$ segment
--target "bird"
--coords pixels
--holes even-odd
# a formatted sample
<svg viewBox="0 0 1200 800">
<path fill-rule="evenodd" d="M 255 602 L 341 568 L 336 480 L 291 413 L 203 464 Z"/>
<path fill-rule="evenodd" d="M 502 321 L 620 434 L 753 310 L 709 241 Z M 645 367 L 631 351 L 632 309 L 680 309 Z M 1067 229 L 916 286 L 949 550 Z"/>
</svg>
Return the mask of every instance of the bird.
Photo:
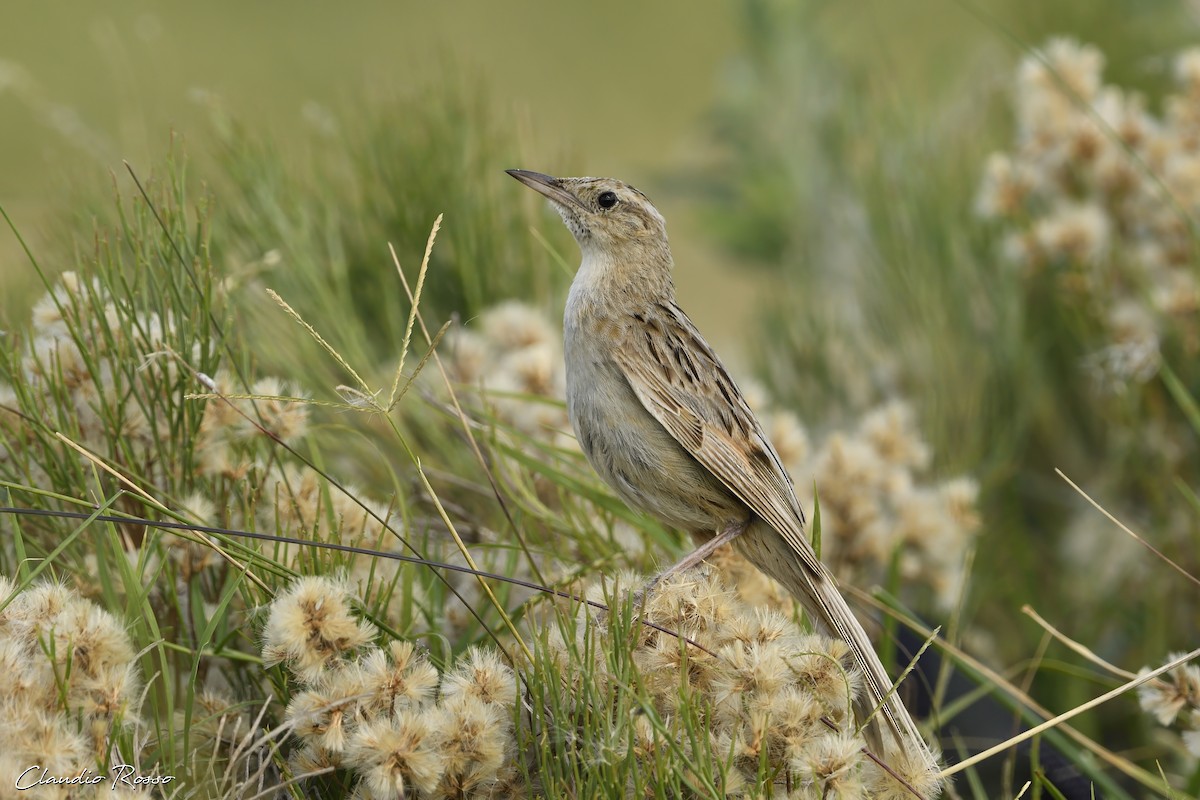
<svg viewBox="0 0 1200 800">
<path fill-rule="evenodd" d="M 554 176 L 512 168 L 506 173 L 548 199 L 578 243 L 583 258 L 568 293 L 563 320 L 567 412 L 581 449 L 594 470 L 627 504 L 706 541 L 654 581 L 693 567 L 728 542 L 760 570 L 779 581 L 801 603 L 817 630 L 846 641 L 867 688 L 855 705 L 855 714 L 874 752 L 916 754 L 915 768 L 937 771 L 937 761 L 900 698 L 866 634 L 805 535 L 805 515 L 781 459 L 719 357 L 677 303 L 672 275 L 673 261 L 664 218 L 645 195 L 627 183 L 611 178 Z"/>
</svg>

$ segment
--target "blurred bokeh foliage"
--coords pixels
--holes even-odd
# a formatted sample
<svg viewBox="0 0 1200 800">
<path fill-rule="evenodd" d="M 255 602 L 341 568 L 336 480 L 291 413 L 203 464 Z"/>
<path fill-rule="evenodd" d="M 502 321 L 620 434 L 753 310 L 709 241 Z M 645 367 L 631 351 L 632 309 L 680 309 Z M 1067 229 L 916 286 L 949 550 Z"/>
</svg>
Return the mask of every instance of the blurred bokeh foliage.
<svg viewBox="0 0 1200 800">
<path fill-rule="evenodd" d="M 1186 46 L 1196 41 L 1196 7 L 1183 3 L 1066 3 L 944 4 L 926 17 L 895 6 L 849 34 L 856 12 L 839 4 L 815 2 L 746 2 L 746 45 L 713 115 L 713 132 L 728 160 L 706 173 L 708 230 L 778 282 L 758 337 L 761 368 L 774 391 L 812 420 L 832 419 L 899 392 L 913 402 L 942 470 L 970 472 L 981 479 L 985 524 L 968 596 L 969 614 L 1009 657 L 1028 651 L 1043 634 L 1014 613 L 1026 602 L 1071 618 L 1071 633 L 1125 664 L 1149 663 L 1194 640 L 1200 595 L 1103 518 L 1054 473 L 1058 468 L 1195 573 L 1200 567 L 1195 508 L 1188 487 L 1200 485 L 1200 463 L 1187 404 L 1200 388 L 1194 350 L 1197 206 L 1188 166 L 1196 148 L 1190 120 L 1198 105 Z M 920 30 L 935 24 L 974 29 L 962 48 L 976 51 L 947 70 L 938 32 Z M 1170 268 L 1147 266 L 1155 236 L 1162 250 L 1179 240 Z M 1056 697 L 1080 699 L 1078 682 L 1061 677 L 1047 687 Z M 996 212 L 985 195 L 1018 192 L 1014 207 Z M 1109 186 L 1115 163 L 1127 185 Z M 999 158 L 1009 184 L 995 188 Z M 1110 721 L 1113 734 L 1127 732 L 1127 721 Z"/>
<path fill-rule="evenodd" d="M 336 305 L 353 308 L 358 320 L 330 320 L 335 332 L 369 332 L 369 338 L 339 342 L 352 355 L 375 359 L 394 353 L 403 332 L 408 301 L 389 254 L 388 243 L 396 247 L 402 266 L 414 269 L 436 215 L 455 221 L 441 236 L 429 266 L 439 278 L 427 286 L 423 304 L 431 319 L 468 319 L 501 300 L 514 297 L 545 303 L 556 297 L 570 277 L 550 256 L 565 249 L 564 233 L 545 225 L 547 240 L 540 241 L 529 233 L 543 212 L 539 205 L 511 192 L 504 169 L 525 162 L 530 143 L 521 141 L 512 118 L 498 118 L 480 86 L 448 75 L 444 84 L 405 94 L 364 99 L 330 115 L 326 125 L 284 148 L 240 125 L 221 109 L 214 109 L 218 142 L 211 185 L 227 201 L 216 205 L 212 245 L 218 257 L 245 270 L 284 295 L 306 318 L 330 306 L 330 293 L 336 295 Z"/>
</svg>

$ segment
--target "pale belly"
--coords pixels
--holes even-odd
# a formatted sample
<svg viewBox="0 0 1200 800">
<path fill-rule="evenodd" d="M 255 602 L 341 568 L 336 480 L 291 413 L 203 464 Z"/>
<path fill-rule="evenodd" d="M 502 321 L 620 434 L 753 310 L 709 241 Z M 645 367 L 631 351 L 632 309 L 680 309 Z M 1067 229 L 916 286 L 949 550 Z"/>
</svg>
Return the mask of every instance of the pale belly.
<svg viewBox="0 0 1200 800">
<path fill-rule="evenodd" d="M 569 365 L 567 375 L 568 414 L 582 450 L 597 473 L 630 506 L 654 516 L 669 525 L 694 532 L 715 531 L 731 521 L 748 517 L 749 510 L 677 443 L 663 427 L 646 411 L 614 364 L 579 358 Z"/>
</svg>

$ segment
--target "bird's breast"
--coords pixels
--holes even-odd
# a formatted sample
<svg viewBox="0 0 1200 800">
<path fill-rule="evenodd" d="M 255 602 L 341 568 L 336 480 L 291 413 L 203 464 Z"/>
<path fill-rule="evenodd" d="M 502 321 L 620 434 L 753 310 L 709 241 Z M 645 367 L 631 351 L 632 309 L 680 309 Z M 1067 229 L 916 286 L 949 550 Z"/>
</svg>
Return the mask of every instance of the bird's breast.
<svg viewBox="0 0 1200 800">
<path fill-rule="evenodd" d="M 621 321 L 609 318 L 598 320 L 568 314 L 564 322 L 564 343 L 568 415 L 582 450 L 599 476 L 631 506 L 655 516 L 667 524 L 693 531 L 712 530 L 745 512 L 744 507 L 655 420 L 638 399 L 612 356 L 620 340 Z"/>
</svg>

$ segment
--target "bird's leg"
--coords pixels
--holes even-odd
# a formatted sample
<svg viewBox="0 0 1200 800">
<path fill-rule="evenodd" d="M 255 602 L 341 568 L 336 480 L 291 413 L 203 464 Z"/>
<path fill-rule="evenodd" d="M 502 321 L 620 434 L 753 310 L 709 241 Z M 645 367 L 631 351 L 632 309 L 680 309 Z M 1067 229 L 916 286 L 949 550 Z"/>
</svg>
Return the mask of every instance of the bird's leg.
<svg viewBox="0 0 1200 800">
<path fill-rule="evenodd" d="M 714 551 L 723 545 L 732 541 L 747 530 L 749 526 L 750 519 L 743 519 L 730 522 L 719 532 L 675 564 L 653 578 L 643 589 L 641 593 L 642 598 L 664 580 L 676 574 L 693 568 L 710 556 Z"/>
</svg>

